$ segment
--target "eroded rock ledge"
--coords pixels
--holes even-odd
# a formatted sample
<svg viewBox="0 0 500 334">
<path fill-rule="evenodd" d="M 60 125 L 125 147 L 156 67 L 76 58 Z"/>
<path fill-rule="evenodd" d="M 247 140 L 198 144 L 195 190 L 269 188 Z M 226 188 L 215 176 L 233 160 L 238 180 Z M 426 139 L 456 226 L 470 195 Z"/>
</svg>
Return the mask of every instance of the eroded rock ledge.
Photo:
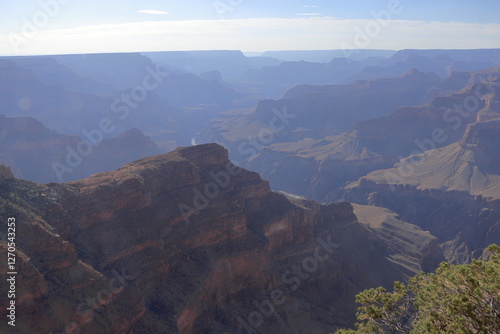
<svg viewBox="0 0 500 334">
<path fill-rule="evenodd" d="M 392 282 L 412 275 L 414 271 L 391 260 L 380 246 L 380 240 L 358 221 L 350 204 L 342 203 L 323 206 L 311 201 L 289 200 L 284 196 L 270 191 L 268 183 L 253 172 L 238 169 L 229 162 L 226 149 L 213 144 L 178 149 L 170 153 L 138 160 L 115 171 L 98 174 L 83 180 L 64 184 L 40 185 L 12 178 L 0 187 L 0 216 L 16 215 L 18 220 L 19 282 L 25 282 L 18 287 L 20 294 L 17 311 L 20 317 L 19 330 L 32 333 L 59 333 L 73 329 L 88 333 L 233 333 L 246 327 L 264 333 L 330 332 L 339 326 L 351 326 L 355 318 L 354 295 L 364 288 L 379 286 L 392 286 Z M 187 219 L 180 208 L 181 204 L 197 209 Z M 0 307 L 4 311 L 8 302 L 3 291 L 0 297 Z M 1 240 L 0 254 L 5 259 L 5 240 Z M 196 205 L 194 197 L 206 197 Z M 0 274 L 7 273 L 1 263 Z M 6 330 L 2 321 L 0 331 Z"/>
</svg>

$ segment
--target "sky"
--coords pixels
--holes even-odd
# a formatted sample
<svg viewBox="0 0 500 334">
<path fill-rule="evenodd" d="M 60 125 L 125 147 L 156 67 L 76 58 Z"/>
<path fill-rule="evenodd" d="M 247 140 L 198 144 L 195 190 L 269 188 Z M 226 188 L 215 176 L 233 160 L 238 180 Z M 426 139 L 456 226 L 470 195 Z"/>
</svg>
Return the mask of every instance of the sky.
<svg viewBox="0 0 500 334">
<path fill-rule="evenodd" d="M 500 0 L 359 0 L 355 1 L 337 0 L 106 0 L 24 0 L 20 1 L 0 0 L 0 55 L 59 54 L 78 53 L 229 49 L 255 52 L 279 50 L 380 49 L 436 49 L 500 48 Z"/>
</svg>

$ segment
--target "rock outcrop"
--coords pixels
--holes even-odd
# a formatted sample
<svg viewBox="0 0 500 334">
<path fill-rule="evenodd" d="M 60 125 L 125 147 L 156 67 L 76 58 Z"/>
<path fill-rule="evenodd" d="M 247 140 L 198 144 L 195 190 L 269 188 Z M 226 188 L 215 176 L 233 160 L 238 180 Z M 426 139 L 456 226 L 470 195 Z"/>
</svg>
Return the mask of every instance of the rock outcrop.
<svg viewBox="0 0 500 334">
<path fill-rule="evenodd" d="M 342 203 L 325 206 L 306 200 L 289 200 L 284 196 L 270 191 L 268 183 L 253 172 L 237 168 L 229 162 L 226 149 L 214 144 L 177 149 L 173 152 L 136 161 L 115 171 L 97 174 L 83 180 L 62 184 L 39 185 L 18 179 L 7 180 L 0 184 L 0 214 L 3 224 L 7 217 L 15 216 L 17 220 L 18 282 L 17 311 L 20 331 L 27 333 L 67 332 L 98 333 L 279 333 L 327 333 L 339 327 L 352 325 L 355 318 L 354 295 L 365 288 L 383 285 L 390 288 L 394 282 L 414 274 L 429 255 L 416 249 L 413 264 L 395 262 L 381 247 L 381 240 L 366 226 L 358 222 L 350 204 Z M 7 295 L 2 287 L 0 298 L 1 309 L 6 311 Z M 5 259 L 6 242 L 2 236 L 0 254 Z M 2 276 L 8 271 L 2 262 L 0 269 Z M 5 331 L 6 322 L 1 322 L 0 331 Z"/>
<path fill-rule="evenodd" d="M 236 149 L 241 142 L 253 138 L 257 139 L 268 134 L 261 129 L 273 129 L 273 142 L 292 142 L 307 138 L 322 139 L 328 136 L 351 130 L 356 122 L 390 114 L 402 105 L 409 106 L 416 106 L 423 103 L 423 99 L 429 88 L 439 83 L 440 79 L 434 73 L 422 73 L 415 70 L 400 77 L 356 82 L 351 84 L 341 85 L 325 85 L 321 86 L 301 85 L 290 89 L 281 100 L 265 100 L 260 102 L 254 110 L 246 115 L 213 120 L 210 130 L 200 136 L 200 140 L 221 142 L 231 150 L 234 146 L 234 154 L 245 155 L 240 150 Z M 258 143 L 266 147 L 269 143 L 264 140 Z M 288 116 L 281 116 L 276 122 L 277 112 Z"/>
<path fill-rule="evenodd" d="M 470 124 L 459 142 L 437 149 L 403 159 L 392 168 L 373 172 L 346 187 L 345 199 L 353 202 L 386 207 L 399 214 L 405 221 L 415 224 L 437 236 L 445 252 L 447 260 L 455 262 L 466 262 L 481 255 L 485 247 L 500 240 L 500 178 L 498 146 L 500 142 L 500 119 L 493 119 L 488 121 Z"/>
<path fill-rule="evenodd" d="M 273 189 L 281 189 L 295 194 L 299 194 L 311 199 L 328 202 L 335 189 L 341 188 L 350 181 L 354 181 L 372 171 L 389 167 L 396 163 L 397 159 L 380 155 L 369 150 L 358 143 L 356 130 L 318 140 L 307 138 L 294 143 L 277 143 L 263 149 L 257 158 L 252 160 L 248 164 L 248 168 L 259 171 L 265 179 L 269 179 Z M 291 178 L 295 182 L 290 182 Z"/>
<path fill-rule="evenodd" d="M 4 166 L 5 165 L 0 165 L 0 181 L 2 181 L 9 180 L 14 178 L 14 176 L 11 171 L 10 167 Z"/>
<path fill-rule="evenodd" d="M 498 79 L 500 75 L 500 66 L 475 72 L 456 72 L 432 87 L 436 83 L 435 74 L 414 71 L 402 77 L 360 82 L 351 85 L 335 86 L 299 86 L 290 90 L 281 101 L 262 101 L 255 111 L 247 114 L 229 114 L 217 121 L 205 137 L 223 144 L 229 149 L 232 159 L 239 161 L 245 167 L 259 172 L 264 178 L 269 179 L 273 189 L 282 190 L 322 202 L 334 202 L 343 196 L 342 187 L 373 171 L 390 167 L 402 158 L 459 141 L 463 136 L 469 123 L 499 117 L 499 106 Z M 359 118 L 353 130 L 337 133 L 339 124 L 345 124 L 349 117 Z M 388 111 L 393 103 L 401 107 L 384 117 L 365 119 L 381 114 L 382 106 Z M 432 98 L 432 101 L 419 106 L 401 106 Z M 392 99 L 393 95 L 397 95 L 397 100 Z M 343 108 L 345 112 L 337 112 Z"/>
<path fill-rule="evenodd" d="M 397 214 L 385 208 L 366 205 L 352 204 L 356 215 L 361 223 L 366 224 L 374 234 L 374 238 L 381 238 L 377 244 L 388 257 L 393 261 L 399 263 L 418 274 L 422 271 L 431 271 L 439 265 L 444 259 L 442 252 L 439 250 L 438 239 L 428 231 L 423 231 L 419 226 L 402 221 Z"/>
</svg>

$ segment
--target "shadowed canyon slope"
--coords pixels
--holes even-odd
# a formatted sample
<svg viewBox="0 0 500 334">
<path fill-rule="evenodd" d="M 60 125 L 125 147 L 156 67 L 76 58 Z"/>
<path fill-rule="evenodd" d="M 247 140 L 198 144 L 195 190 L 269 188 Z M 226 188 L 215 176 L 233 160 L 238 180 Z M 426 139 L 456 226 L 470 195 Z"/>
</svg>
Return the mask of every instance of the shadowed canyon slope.
<svg viewBox="0 0 500 334">
<path fill-rule="evenodd" d="M 68 328 L 82 329 L 82 333 L 231 333 L 255 329 L 262 333 L 278 333 L 328 332 L 340 326 L 352 326 L 355 314 L 354 295 L 362 289 L 379 285 L 390 286 L 393 280 L 402 279 L 424 268 L 434 267 L 440 256 L 433 237 L 415 229 L 412 240 L 402 231 L 396 241 L 388 244 L 383 232 L 373 233 L 371 228 L 359 223 L 350 204 L 342 203 L 323 206 L 304 200 L 289 200 L 284 196 L 270 191 L 268 184 L 255 173 L 237 168 L 229 162 L 226 149 L 214 144 L 179 149 L 167 154 L 149 157 L 124 166 L 118 170 L 94 175 L 84 180 L 63 184 L 40 185 L 14 178 L 7 168 L 0 168 L 0 211 L 3 216 L 16 216 L 18 224 L 19 282 L 18 313 L 31 315 L 19 321 L 19 330 L 31 333 L 61 332 Z M 195 206 L 197 211 L 187 215 L 179 208 Z M 7 301 L 2 290 L 0 305 L 4 311 Z M 6 244 L 2 239 L 0 253 L 5 256 Z M 402 255 L 397 249 L 403 247 L 413 250 Z M 7 270 L 2 262 L 0 271 L 3 275 Z"/>
<path fill-rule="evenodd" d="M 187 145 L 191 139 L 213 115 L 221 109 L 237 106 L 247 106 L 252 99 L 245 99 L 242 94 L 216 80 L 210 78 L 206 80 L 196 75 L 171 70 L 155 65 L 149 58 L 135 54 L 108 54 L 104 55 L 80 55 L 0 58 L 0 102 L 2 114 L 13 117 L 33 117 L 49 128 L 62 133 L 81 135 L 82 131 L 90 131 L 98 127 L 103 118 L 112 121 L 118 134 L 137 127 L 166 151 L 181 145 Z M 67 66 L 56 63 L 61 62 Z"/>
<path fill-rule="evenodd" d="M 438 84 L 440 80 L 435 74 L 413 71 L 401 77 L 368 81 L 360 81 L 347 85 L 336 85 L 314 86 L 302 85 L 289 90 L 281 100 L 265 100 L 260 102 L 254 111 L 242 116 L 238 114 L 232 117 L 228 116 L 213 121 L 209 131 L 199 138 L 206 141 L 218 141 L 232 148 L 242 141 L 258 137 L 260 129 L 272 126 L 281 129 L 273 135 L 273 141 L 286 142 L 309 137 L 319 139 L 351 129 L 359 121 L 387 115 L 403 105 L 418 105 L 422 104 L 429 88 Z M 272 124 L 275 115 L 275 111 L 284 109 L 290 116 L 284 127 Z M 238 153 L 243 154 L 240 149 Z"/>
<path fill-rule="evenodd" d="M 455 72 L 435 87 L 444 92 L 459 90 L 444 96 L 435 97 L 430 103 L 413 107 L 402 107 L 387 116 L 358 122 L 352 131 L 330 136 L 320 136 L 324 123 L 315 128 L 309 135 L 294 128 L 291 119 L 289 126 L 293 131 L 286 130 L 276 133 L 271 143 L 259 142 L 263 146 L 246 157 L 245 166 L 262 173 L 263 177 L 269 179 L 274 188 L 326 202 L 345 200 L 356 203 L 367 204 L 388 208 L 400 216 L 402 220 L 428 231 L 436 237 L 445 254 L 447 260 L 463 263 L 481 255 L 486 246 L 500 240 L 498 224 L 498 151 L 500 129 L 498 125 L 499 109 L 499 66 L 477 72 Z M 230 130 L 225 138 L 235 140 L 238 131 Z M 243 131 L 247 126 L 239 129 L 240 137 L 249 136 L 250 132 Z M 410 156 L 391 169 L 386 170 L 402 158 Z M 347 183 L 357 180 L 361 176 L 360 181 L 344 188 Z M 242 148 L 232 143 L 233 151 Z M 247 140 L 244 144 L 250 146 L 253 141 Z M 232 122 L 228 118 L 226 128 Z"/>
<path fill-rule="evenodd" d="M 386 207 L 396 212 L 405 220 L 419 226 L 437 236 L 445 251 L 446 258 L 451 261 L 464 262 L 478 256 L 485 247 L 500 240 L 500 178 L 498 146 L 500 142 L 500 117 L 482 122 L 473 123 L 468 126 L 462 140 L 447 146 L 403 159 L 391 169 L 375 171 L 348 186 L 344 198 L 351 201 Z"/>
<path fill-rule="evenodd" d="M 220 141 L 229 146 L 231 155 L 236 159 L 244 159 L 244 166 L 262 174 L 264 178 L 269 179 L 273 188 L 301 195 L 320 201 L 336 201 L 343 186 L 374 170 L 389 168 L 402 157 L 451 144 L 461 139 L 468 125 L 477 121 L 497 118 L 500 112 L 499 106 L 498 79 L 500 75 L 500 67 L 495 67 L 484 71 L 455 73 L 439 83 L 439 89 L 445 92 L 459 88 L 456 92 L 443 96 L 436 97 L 430 102 L 420 106 L 408 107 L 401 107 L 387 116 L 360 121 L 355 125 L 353 130 L 334 135 L 320 135 L 324 122 L 308 132 L 294 128 L 295 119 L 291 119 L 283 131 L 274 134 L 272 142 L 268 142 L 268 136 L 264 136 L 260 139 L 257 131 L 249 132 L 250 125 L 225 132 L 215 138 L 225 137 Z M 239 125 L 229 118 L 220 122 L 228 129 L 230 124 Z M 245 136 L 250 137 L 257 136 L 254 140 L 241 141 Z M 369 105 L 370 98 L 363 101 Z"/>
<path fill-rule="evenodd" d="M 290 52 L 251 57 L 239 51 L 203 51 L 0 57 L 0 217 L 16 218 L 17 330 L 21 333 L 180 333 L 184 334 L 329 333 L 340 327 L 354 327 L 356 308 L 355 295 L 363 289 L 379 286 L 390 288 L 395 280 L 403 281 L 422 271 L 433 271 L 443 259 L 460 264 L 482 256 L 487 245 L 500 242 L 500 50 L 443 50 L 363 51 L 349 59 L 331 57 L 332 51 Z M 8 258 L 7 219 L 0 219 L 0 258 Z M 0 289 L 0 315 L 5 319 L 9 302 L 5 283 Z M 0 260 L 0 275 L 7 276 L 9 263 Z M 7 324 L 0 321 L 0 333 L 7 332 Z M 320 63 L 308 62 L 329 56 Z"/>
<path fill-rule="evenodd" d="M 94 132 L 87 137 L 81 138 L 77 136 L 60 134 L 47 128 L 41 123 L 30 117 L 21 117 L 13 118 L 0 115 L 0 163 L 10 166 L 16 177 L 42 183 L 77 180 L 99 172 L 115 169 L 128 162 L 149 156 L 161 153 L 157 145 L 137 129 L 132 129 L 115 137 L 105 139 Z"/>
<path fill-rule="evenodd" d="M 383 59 L 375 66 L 367 67 L 352 77 L 353 80 L 365 79 L 371 79 L 389 76 L 393 76 L 402 75 L 415 67 L 424 72 L 433 72 L 437 74 L 442 78 L 446 77 L 454 71 L 477 71 L 486 68 L 500 65 L 500 50 L 496 49 L 456 50 L 416 50 L 408 49 L 397 52 L 387 59 Z"/>
</svg>

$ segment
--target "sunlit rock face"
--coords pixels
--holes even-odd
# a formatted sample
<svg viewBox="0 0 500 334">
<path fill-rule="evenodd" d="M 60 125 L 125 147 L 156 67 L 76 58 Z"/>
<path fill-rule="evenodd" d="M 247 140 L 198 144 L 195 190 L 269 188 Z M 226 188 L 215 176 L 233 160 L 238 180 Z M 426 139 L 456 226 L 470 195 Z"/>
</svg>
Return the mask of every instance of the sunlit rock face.
<svg viewBox="0 0 500 334">
<path fill-rule="evenodd" d="M 399 214 L 402 219 L 417 225 L 437 236 L 441 246 L 445 252 L 446 259 L 453 262 L 464 263 L 481 255 L 485 247 L 500 240 L 500 172 L 498 168 L 500 161 L 498 150 L 500 142 L 500 122 L 498 118 L 468 125 L 462 139 L 453 144 L 403 159 L 391 168 L 372 172 L 346 187 L 344 195 L 344 199 L 358 203 L 382 206 L 390 209 Z"/>
<path fill-rule="evenodd" d="M 355 318 L 354 295 L 362 289 L 380 285 L 391 286 L 393 281 L 413 275 L 436 256 L 433 237 L 413 243 L 411 259 L 403 264 L 393 260 L 395 245 L 388 254 L 385 237 L 358 221 L 350 204 L 342 203 L 325 206 L 307 200 L 292 200 L 270 191 L 268 182 L 261 179 L 257 173 L 238 168 L 229 162 L 226 150 L 214 143 L 178 149 L 168 154 L 154 156 L 133 162 L 115 171 L 101 173 L 79 181 L 62 184 L 39 185 L 18 179 L 3 180 L 0 184 L 0 212 L 2 216 L 15 215 L 18 222 L 19 294 L 17 311 L 20 316 L 19 327 L 25 332 L 63 332 L 72 328 L 87 333 L 215 333 L 255 331 L 270 333 L 328 332 L 340 326 L 351 326 Z M 4 311 L 8 301 L 2 293 L 0 302 Z M 6 251 L 5 242 L 1 241 L 2 257 Z M 0 267 L 2 275 L 8 268 Z"/>
</svg>

